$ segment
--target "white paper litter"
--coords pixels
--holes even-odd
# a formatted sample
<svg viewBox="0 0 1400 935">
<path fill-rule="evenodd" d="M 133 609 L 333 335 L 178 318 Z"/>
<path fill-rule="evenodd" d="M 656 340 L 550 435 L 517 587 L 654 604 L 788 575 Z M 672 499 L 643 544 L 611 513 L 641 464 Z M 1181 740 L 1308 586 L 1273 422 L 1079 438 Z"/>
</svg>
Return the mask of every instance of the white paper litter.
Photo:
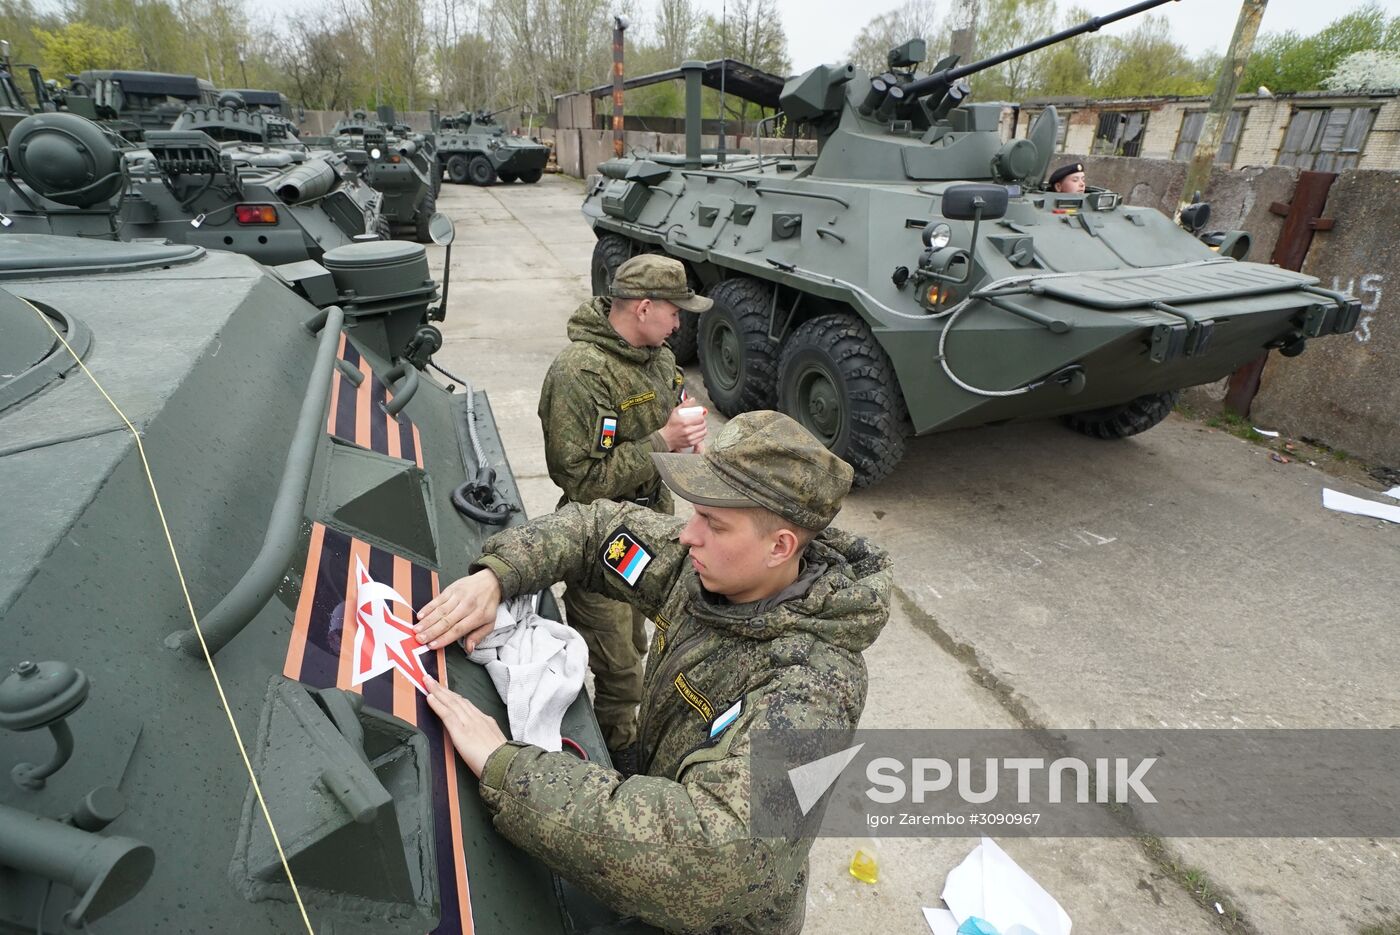
<svg viewBox="0 0 1400 935">
<path fill-rule="evenodd" d="M 956 931 L 959 924 L 951 912 L 945 909 L 922 908 L 923 913 L 926 921 L 934 935 L 956 935 Z"/>
<path fill-rule="evenodd" d="M 1386 496 L 1396 499 L 1400 499 L 1400 486 L 1395 486 L 1385 492 Z"/>
<path fill-rule="evenodd" d="M 1253 431 L 1263 436 L 1271 438 L 1276 438 L 1280 436 L 1280 432 L 1275 430 L 1267 430 L 1261 429 L 1256 426 L 1252 427 Z"/>
<path fill-rule="evenodd" d="M 1072 921 L 1057 901 L 991 839 L 984 836 L 981 842 L 960 865 L 949 872 L 941 897 L 960 926 L 969 916 L 976 916 L 988 922 L 1004 933 L 1019 926 L 1037 935 L 1069 935 Z M 936 911 L 925 909 L 925 918 L 934 926 L 930 912 Z"/>
<path fill-rule="evenodd" d="M 1380 503 L 1349 495 L 1327 488 L 1323 488 L 1323 506 L 1328 509 L 1387 521 L 1400 524 L 1400 506 Z"/>
</svg>

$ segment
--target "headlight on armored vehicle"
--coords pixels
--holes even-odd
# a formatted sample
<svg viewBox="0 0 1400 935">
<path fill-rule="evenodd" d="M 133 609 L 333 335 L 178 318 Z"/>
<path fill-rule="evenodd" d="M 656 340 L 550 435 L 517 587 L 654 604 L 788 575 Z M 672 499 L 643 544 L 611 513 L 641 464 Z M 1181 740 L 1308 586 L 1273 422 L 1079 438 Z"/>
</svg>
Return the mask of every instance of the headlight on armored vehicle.
<svg viewBox="0 0 1400 935">
<path fill-rule="evenodd" d="M 932 251 L 937 251 L 947 246 L 951 239 L 951 227 L 945 223 L 937 222 L 931 222 L 923 228 L 922 236 L 923 242 L 926 248 Z"/>
<path fill-rule="evenodd" d="M 372 159 L 378 160 L 382 154 L 379 148 L 375 147 L 370 150 L 369 154 Z"/>
<path fill-rule="evenodd" d="M 1109 211 L 1118 207 L 1122 201 L 1121 194 L 1113 192 L 1096 192 L 1085 195 L 1085 202 L 1091 209 L 1099 211 Z"/>
</svg>

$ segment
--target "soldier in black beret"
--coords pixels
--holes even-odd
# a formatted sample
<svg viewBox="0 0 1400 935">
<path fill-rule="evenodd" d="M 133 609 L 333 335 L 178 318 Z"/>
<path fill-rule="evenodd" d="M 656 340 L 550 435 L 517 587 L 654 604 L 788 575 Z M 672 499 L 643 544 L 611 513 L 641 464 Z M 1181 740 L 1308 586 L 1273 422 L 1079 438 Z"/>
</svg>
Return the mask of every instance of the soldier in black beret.
<svg viewBox="0 0 1400 935">
<path fill-rule="evenodd" d="M 1083 165 L 1076 162 L 1059 167 L 1050 174 L 1048 181 L 1050 188 L 1058 192 L 1083 194 L 1086 189 L 1086 177 Z"/>
</svg>

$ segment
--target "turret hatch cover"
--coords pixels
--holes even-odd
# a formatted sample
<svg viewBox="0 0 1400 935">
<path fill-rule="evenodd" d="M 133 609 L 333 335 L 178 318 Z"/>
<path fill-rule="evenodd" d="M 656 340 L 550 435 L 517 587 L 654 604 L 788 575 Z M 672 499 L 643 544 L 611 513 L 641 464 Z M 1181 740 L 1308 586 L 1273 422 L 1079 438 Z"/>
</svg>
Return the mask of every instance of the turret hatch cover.
<svg viewBox="0 0 1400 935">
<path fill-rule="evenodd" d="M 0 239 L 0 279 L 23 279 L 80 273 L 119 272 L 177 265 L 195 261 L 205 254 L 204 248 L 192 245 L 151 242 L 124 242 L 41 234 L 10 234 Z"/>
</svg>

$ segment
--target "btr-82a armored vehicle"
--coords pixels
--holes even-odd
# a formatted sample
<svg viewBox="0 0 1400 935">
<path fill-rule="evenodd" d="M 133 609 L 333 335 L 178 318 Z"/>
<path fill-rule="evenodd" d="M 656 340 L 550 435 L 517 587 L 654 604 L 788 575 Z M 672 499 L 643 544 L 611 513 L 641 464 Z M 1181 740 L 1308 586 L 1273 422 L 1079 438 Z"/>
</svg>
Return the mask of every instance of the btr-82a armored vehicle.
<svg viewBox="0 0 1400 935">
<path fill-rule="evenodd" d="M 355 110 L 350 116 L 337 121 L 329 137 L 302 137 L 312 147 L 328 147 L 343 155 L 368 184 L 382 195 L 380 213 L 390 227 L 393 236 L 409 236 L 428 243 L 427 221 L 435 210 L 437 193 L 440 187 L 441 172 L 436 160 L 435 145 L 432 135 L 413 132 L 408 126 L 372 117 L 365 110 Z"/>
<path fill-rule="evenodd" d="M 0 233 L 49 233 L 124 241 L 152 238 L 239 252 L 271 265 L 311 259 L 361 238 L 377 239 L 379 195 L 352 174 L 338 155 L 244 150 L 230 126 L 247 127 L 249 135 L 262 132 L 261 115 L 243 112 L 220 122 L 230 142 L 220 143 L 201 130 L 147 131 L 144 149 L 134 150 L 107 129 L 72 113 L 46 113 L 29 116 L 12 127 L 3 156 L 11 184 L 0 188 Z"/>
<path fill-rule="evenodd" d="M 501 838 L 423 693 L 426 675 L 448 684 L 505 724 L 505 708 L 487 674 L 456 646 L 431 652 L 410 636 L 415 612 L 476 559 L 489 532 L 520 521 L 519 498 L 486 395 L 445 386 L 422 368 L 441 341 L 424 247 L 376 240 L 270 270 L 247 257 L 192 245 L 23 234 L 6 237 L 0 268 L 0 520 L 6 538 L 0 577 L 0 932 L 147 935 L 153 932 L 562 935 L 650 931 L 624 922 Z M 604 764 L 608 753 L 582 693 L 563 718 L 562 733 Z M 558 616 L 546 591 L 541 612 Z"/>
<path fill-rule="evenodd" d="M 1237 259 L 1248 253 L 1248 234 L 1228 232 L 1216 250 L 1154 209 L 1127 206 L 1118 193 L 1096 190 L 1070 195 L 1046 190 L 1043 181 L 1056 144 L 1057 115 L 1048 107 L 1023 139 L 1001 139 L 1001 104 L 970 104 L 967 75 L 1164 2 L 1149 0 L 968 66 L 947 58 L 922 77 L 912 70 L 925 55 L 921 39 L 890 52 L 888 73 L 873 76 L 852 65 L 820 66 L 786 82 L 779 102 L 788 122 L 812 128 L 820 146 L 816 157 L 771 153 L 716 162 L 699 151 L 700 63 L 686 63 L 688 127 L 685 157 L 647 155 L 606 161 L 588 187 L 583 211 L 598 237 L 593 260 L 594 292 L 604 289 L 616 265 L 637 252 L 664 252 L 681 260 L 716 305 L 690 324 L 706 388 L 721 413 L 776 407 L 796 418 L 855 468 L 858 486 L 879 481 L 900 461 L 909 435 L 1057 415 L 1087 434 L 1114 439 L 1146 430 L 1168 415 L 1181 388 L 1220 379 L 1268 348 L 1299 354 L 1308 339 L 1354 329 L 1360 307 L 1354 299 L 1318 287 L 1315 277 Z M 1189 212 L 1195 227 L 1205 209 Z"/>
<path fill-rule="evenodd" d="M 442 118 L 436 134 L 438 158 L 449 179 L 458 184 L 490 185 L 497 181 L 509 183 L 519 180 L 527 184 L 539 182 L 549 158 L 549 148 L 535 139 L 508 134 L 494 119 L 504 110 L 493 112 L 463 113 Z"/>
</svg>

